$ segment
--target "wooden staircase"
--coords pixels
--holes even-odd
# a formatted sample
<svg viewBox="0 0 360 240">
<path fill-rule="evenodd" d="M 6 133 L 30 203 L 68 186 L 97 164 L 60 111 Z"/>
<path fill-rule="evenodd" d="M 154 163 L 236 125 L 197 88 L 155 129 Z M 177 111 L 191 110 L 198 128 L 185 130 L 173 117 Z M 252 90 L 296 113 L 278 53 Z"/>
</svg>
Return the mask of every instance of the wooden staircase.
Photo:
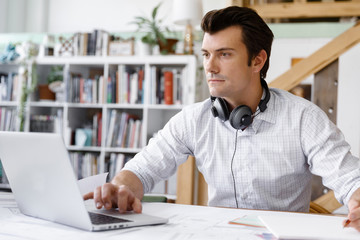
<svg viewBox="0 0 360 240">
<path fill-rule="evenodd" d="M 308 57 L 302 60 L 296 64 L 290 69 L 278 77 L 269 84 L 272 87 L 280 88 L 285 90 L 289 90 L 297 85 L 307 77 L 318 72 L 323 69 L 331 63 L 338 59 L 340 55 L 341 55 L 355 45 L 360 42 L 360 22 L 359 22 L 346 31 L 312 54 Z"/>
</svg>

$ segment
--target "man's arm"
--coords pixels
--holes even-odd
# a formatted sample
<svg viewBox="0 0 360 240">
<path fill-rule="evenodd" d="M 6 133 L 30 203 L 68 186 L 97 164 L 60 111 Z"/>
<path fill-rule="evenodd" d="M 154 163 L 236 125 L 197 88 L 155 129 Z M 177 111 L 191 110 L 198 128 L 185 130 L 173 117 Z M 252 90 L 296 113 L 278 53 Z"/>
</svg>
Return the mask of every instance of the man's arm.
<svg viewBox="0 0 360 240">
<path fill-rule="evenodd" d="M 131 171 L 123 170 L 116 175 L 111 182 L 98 187 L 92 192 L 88 193 L 83 196 L 84 200 L 91 199 L 93 198 L 96 206 L 99 209 L 103 207 L 109 209 L 118 207 L 120 212 L 124 212 L 126 211 L 133 210 L 134 212 L 141 213 L 142 209 L 141 200 L 144 193 L 142 184 L 139 178 L 133 173 Z"/>
<path fill-rule="evenodd" d="M 348 219 L 351 221 L 348 226 L 351 227 L 353 227 L 359 231 L 360 231 L 360 188 L 353 193 L 348 203 L 348 207 L 349 211 L 348 215 Z M 345 220 L 344 223 L 345 225 Z"/>
</svg>

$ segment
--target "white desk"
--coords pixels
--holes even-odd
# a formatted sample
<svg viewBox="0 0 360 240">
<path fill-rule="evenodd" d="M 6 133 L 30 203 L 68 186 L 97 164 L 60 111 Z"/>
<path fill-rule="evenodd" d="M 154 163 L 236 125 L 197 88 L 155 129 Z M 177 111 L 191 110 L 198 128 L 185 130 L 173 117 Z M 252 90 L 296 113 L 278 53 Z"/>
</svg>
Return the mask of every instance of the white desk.
<svg viewBox="0 0 360 240">
<path fill-rule="evenodd" d="M 165 225 L 151 226 L 99 232 L 89 232 L 34 218 L 25 216 L 20 213 L 11 194 L 0 192 L 0 239 L 11 239 L 9 240 L 28 239 L 34 240 L 41 239 L 62 239 L 82 239 L 91 240 L 108 239 L 106 240 L 117 239 L 135 240 L 144 239 L 178 240 L 197 239 L 215 240 L 228 239 L 244 239 L 248 240 L 257 239 L 274 239 L 270 233 L 266 228 L 258 228 L 229 224 L 228 222 L 234 219 L 247 215 L 287 215 L 292 213 L 265 211 L 234 209 L 207 207 L 162 203 L 143 203 L 143 213 L 169 218 L 169 223 Z"/>
</svg>

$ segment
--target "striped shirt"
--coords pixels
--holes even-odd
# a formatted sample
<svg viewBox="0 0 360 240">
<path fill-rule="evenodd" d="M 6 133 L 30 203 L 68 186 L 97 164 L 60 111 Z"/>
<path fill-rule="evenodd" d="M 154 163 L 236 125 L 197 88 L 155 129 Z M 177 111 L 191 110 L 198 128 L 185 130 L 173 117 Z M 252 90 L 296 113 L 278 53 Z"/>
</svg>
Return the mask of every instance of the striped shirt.
<svg viewBox="0 0 360 240">
<path fill-rule="evenodd" d="M 212 101 L 208 100 L 185 107 L 181 112 L 174 116 L 156 136 L 150 140 L 148 146 L 127 163 L 124 169 L 134 172 L 142 182 L 145 192 L 149 192 L 158 181 L 166 179 L 176 172 L 177 167 L 186 161 L 188 155 L 195 155 L 197 168 L 203 175 L 208 185 L 209 205 L 214 206 L 293 211 L 308 212 L 311 192 L 311 173 L 322 177 L 324 185 L 334 190 L 336 198 L 342 203 L 347 203 L 353 192 L 360 187 L 360 161 L 350 153 L 350 147 L 340 130 L 331 122 L 323 111 L 313 103 L 282 90 L 271 88 L 270 92 L 271 96 L 265 111 L 258 114 L 251 125 L 243 131 L 234 129 L 228 122 L 213 117 L 210 110 Z"/>
</svg>

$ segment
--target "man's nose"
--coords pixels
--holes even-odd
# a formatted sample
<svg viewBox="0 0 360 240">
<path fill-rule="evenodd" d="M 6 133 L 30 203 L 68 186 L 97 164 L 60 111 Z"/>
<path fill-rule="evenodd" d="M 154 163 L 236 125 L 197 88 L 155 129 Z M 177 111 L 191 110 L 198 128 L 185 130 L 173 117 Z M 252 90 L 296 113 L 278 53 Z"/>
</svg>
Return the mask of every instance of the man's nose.
<svg viewBox="0 0 360 240">
<path fill-rule="evenodd" d="M 211 57 L 209 58 L 204 62 L 204 66 L 205 64 L 204 68 L 206 71 L 207 72 L 214 73 L 218 73 L 219 71 L 219 67 L 215 58 L 213 57 Z"/>
</svg>

